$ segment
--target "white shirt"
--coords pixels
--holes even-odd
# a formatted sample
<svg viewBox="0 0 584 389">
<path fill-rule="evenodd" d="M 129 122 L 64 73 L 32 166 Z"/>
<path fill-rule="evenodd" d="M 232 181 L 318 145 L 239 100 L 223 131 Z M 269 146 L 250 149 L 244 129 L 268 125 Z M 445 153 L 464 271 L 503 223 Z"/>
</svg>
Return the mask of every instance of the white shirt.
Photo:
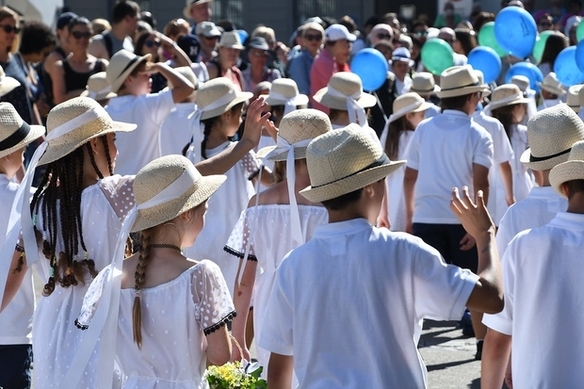
<svg viewBox="0 0 584 389">
<path fill-rule="evenodd" d="M 540 111 L 546 108 L 549 108 L 564 102 L 565 101 L 561 98 L 557 98 L 559 99 L 544 99 L 541 104 L 537 107 L 537 111 Z"/>
<path fill-rule="evenodd" d="M 473 184 L 473 164 L 478 164 L 490 168 L 492 164 L 493 152 L 493 142 L 488 132 L 463 112 L 455 110 L 445 110 L 443 113 L 421 122 L 415 131 L 406 153 L 407 167 L 417 170 L 418 174 L 414 192 L 414 209 L 413 222 L 436 224 L 461 224 L 449 207 L 452 188 L 456 187 L 469 186 L 469 193 L 474 193 Z"/>
<path fill-rule="evenodd" d="M 578 111 L 578 115 L 583 121 L 584 119 L 584 106 L 581 106 L 579 112 Z"/>
<path fill-rule="evenodd" d="M 113 120 L 137 124 L 137 129 L 130 132 L 118 132 L 116 136 L 116 145 L 119 152 L 116 162 L 115 172 L 124 175 L 134 175 L 146 164 L 160 156 L 159 141 L 159 132 L 163 121 L 170 112 L 174 104 L 171 90 L 158 93 L 138 96 L 129 95 L 112 98 L 107 106 L 106 110 Z"/>
<path fill-rule="evenodd" d="M 437 115 L 441 113 L 442 111 L 440 107 L 434 104 L 429 101 L 426 102 L 430 102 L 432 104 L 425 112 L 425 118 L 429 118 Z"/>
<path fill-rule="evenodd" d="M 275 285 L 271 296 L 259 345 L 273 352 L 294 356 L 294 370 L 302 388 L 422 388 L 427 386 L 427 372 L 417 349 L 423 317 L 441 320 L 458 319 L 479 277 L 469 271 L 445 264 L 439 253 L 416 237 L 373 227 L 363 218 L 319 226 L 310 241 L 294 250 L 284 259 L 277 272 Z"/>
<path fill-rule="evenodd" d="M 412 84 L 412 80 L 410 76 L 406 74 L 403 81 L 399 80 L 396 76 L 395 81 L 396 90 L 398 95 L 401 95 L 405 93 L 410 89 Z"/>
<path fill-rule="evenodd" d="M 160 156 L 172 154 L 183 154 L 183 150 L 191 143 L 191 139 L 193 139 L 194 150 L 199 156 L 203 135 L 200 129 L 194 127 L 195 121 L 187 119 L 189 115 L 194 112 L 195 108 L 194 102 L 176 104 L 169 114 L 163 121 L 159 135 L 160 143 Z"/>
<path fill-rule="evenodd" d="M 530 191 L 534 186 L 534 179 L 526 165 L 520 162 L 520 157 L 529 147 L 527 133 L 527 127 L 520 124 L 518 125 L 513 125 L 511 131 L 511 137 L 510 141 L 513 149 L 514 155 L 512 166 L 513 176 L 513 187 L 515 199 L 518 201 L 525 199 L 528 195 Z"/>
<path fill-rule="evenodd" d="M 514 388 L 581 388 L 584 377 L 582 346 L 584 342 L 582 301 L 584 301 L 584 289 L 582 282 L 582 254 L 584 250 L 584 215 L 561 212 L 548 225 L 521 232 L 509 245 L 503 258 L 503 269 L 505 306 L 501 313 L 484 319 L 485 324 L 499 332 L 512 336 L 512 367 Z"/>
</svg>

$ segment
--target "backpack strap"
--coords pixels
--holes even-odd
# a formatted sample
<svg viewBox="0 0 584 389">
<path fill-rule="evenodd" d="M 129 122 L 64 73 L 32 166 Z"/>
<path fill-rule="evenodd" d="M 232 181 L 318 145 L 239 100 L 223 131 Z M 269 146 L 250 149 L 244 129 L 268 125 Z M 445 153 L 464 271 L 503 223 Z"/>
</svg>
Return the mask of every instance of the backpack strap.
<svg viewBox="0 0 584 389">
<path fill-rule="evenodd" d="M 109 56 L 111 58 L 113 54 L 113 42 L 109 32 L 104 32 L 102 34 L 105 46 Z"/>
</svg>

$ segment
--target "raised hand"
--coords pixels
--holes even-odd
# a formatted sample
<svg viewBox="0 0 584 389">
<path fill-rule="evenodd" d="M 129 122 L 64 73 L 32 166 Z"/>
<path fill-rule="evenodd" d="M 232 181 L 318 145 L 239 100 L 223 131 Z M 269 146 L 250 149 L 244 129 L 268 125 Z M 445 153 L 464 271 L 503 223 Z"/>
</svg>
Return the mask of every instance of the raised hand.
<svg viewBox="0 0 584 389">
<path fill-rule="evenodd" d="M 450 207 L 453 212 L 461 222 L 464 228 L 472 237 L 476 239 L 483 234 L 495 229 L 494 224 L 486 208 L 483 197 L 483 191 L 478 191 L 474 202 L 469 195 L 468 187 L 464 186 L 462 189 L 462 196 L 460 196 L 458 188 L 453 188 Z M 461 245 L 467 249 L 474 246 L 474 242 L 463 238 Z"/>
</svg>

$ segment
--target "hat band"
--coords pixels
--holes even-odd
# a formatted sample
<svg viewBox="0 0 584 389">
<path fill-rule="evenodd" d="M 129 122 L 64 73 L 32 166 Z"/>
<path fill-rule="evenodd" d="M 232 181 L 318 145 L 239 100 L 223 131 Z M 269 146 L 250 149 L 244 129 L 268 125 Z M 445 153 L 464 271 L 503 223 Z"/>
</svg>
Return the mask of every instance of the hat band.
<svg viewBox="0 0 584 389">
<path fill-rule="evenodd" d="M 296 105 L 294 104 L 294 100 L 298 95 L 290 97 L 284 96 L 284 95 L 277 92 L 274 92 L 270 90 L 268 97 L 270 97 L 276 100 L 284 102 L 284 115 L 288 114 L 296 109 Z"/>
<path fill-rule="evenodd" d="M 391 115 L 388 120 L 391 122 L 396 119 L 407 114 L 416 109 L 420 107 L 424 102 L 422 101 L 417 101 L 415 102 L 410 104 L 398 110 Z"/>
<path fill-rule="evenodd" d="M 542 157 L 538 157 L 532 156 L 534 155 L 530 153 L 530 162 L 538 162 L 551 159 L 562 155 L 568 154 L 571 150 L 571 148 L 568 149 L 563 151 L 556 154 L 551 155 Z"/>
<path fill-rule="evenodd" d="M 0 142 L 0 150 L 6 150 L 11 148 L 15 146 L 25 138 L 29 134 L 30 130 L 30 126 L 24 121 L 21 126 L 13 133 L 5 139 Z"/>
<path fill-rule="evenodd" d="M 135 56 L 132 60 L 128 62 L 128 63 L 119 74 L 117 78 L 120 78 L 125 71 L 126 71 L 135 63 L 142 57 L 138 56 Z"/>
<path fill-rule="evenodd" d="M 328 85 L 327 89 L 327 93 L 331 96 L 337 98 L 345 99 L 350 123 L 356 123 L 363 127 L 367 123 L 365 109 L 357 103 L 356 99 L 361 97 L 362 91 L 360 90 L 352 95 L 348 96 Z"/>
<path fill-rule="evenodd" d="M 434 92 L 434 89 L 436 88 L 426 89 L 419 89 L 412 86 L 410 89 L 410 92 L 414 92 L 412 91 L 423 93 L 429 93 Z"/>
<path fill-rule="evenodd" d="M 49 131 L 45 139 L 46 143 L 68 133 L 98 118 L 103 116 L 103 109 L 100 105 L 100 112 L 95 107 L 89 110 L 69 121 L 62 124 L 63 125 L 58 126 L 51 131 Z"/>
<path fill-rule="evenodd" d="M 325 183 L 321 185 L 311 186 L 312 189 L 316 189 L 322 187 L 333 184 L 337 182 L 341 181 L 356 175 L 367 170 L 387 164 L 391 162 L 385 153 L 382 153 L 381 157 L 380 157 L 375 161 L 371 164 L 355 172 L 343 177 L 330 182 Z"/>
<path fill-rule="evenodd" d="M 109 85 L 104 88 L 100 90 L 96 91 L 92 90 L 88 90 L 88 97 L 93 99 L 96 100 L 98 96 L 104 95 L 105 94 L 106 95 L 111 92 L 111 85 L 110 87 Z"/>
<path fill-rule="evenodd" d="M 469 87 L 477 86 L 481 85 L 479 81 L 473 83 L 460 86 L 458 86 L 450 88 L 441 88 L 441 90 L 442 92 L 447 91 L 456 90 Z"/>
<path fill-rule="evenodd" d="M 190 173 L 189 175 L 189 170 L 185 170 L 179 177 L 163 190 L 146 202 L 140 204 L 135 207 L 139 210 L 149 209 L 162 204 L 178 199 L 196 184 L 196 179 L 195 181 Z"/>
</svg>

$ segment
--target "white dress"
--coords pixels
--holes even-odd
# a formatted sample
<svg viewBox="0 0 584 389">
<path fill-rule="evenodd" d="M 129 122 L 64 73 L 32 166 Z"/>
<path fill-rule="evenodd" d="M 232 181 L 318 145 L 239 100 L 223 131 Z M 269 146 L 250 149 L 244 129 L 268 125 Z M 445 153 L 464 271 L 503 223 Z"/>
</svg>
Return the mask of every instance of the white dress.
<svg viewBox="0 0 584 389">
<path fill-rule="evenodd" d="M 184 271 L 172 281 L 141 290 L 143 347 L 139 349 L 133 340 L 132 311 L 135 294 L 133 288 L 121 289 L 118 331 L 116 346 L 116 359 L 127 378 L 123 389 L 181 389 L 208 388 L 208 384 L 203 378 L 206 362 L 206 354 L 207 343 L 205 337 L 231 320 L 235 313 L 232 301 L 219 268 L 212 261 L 204 260 Z"/>
<path fill-rule="evenodd" d="M 258 173 L 261 166 L 260 162 L 251 151 L 239 161 L 229 170 L 224 174 L 228 177 L 225 182 L 209 200 L 204 227 L 191 247 L 185 250 L 185 255 L 190 258 L 210 259 L 218 265 L 222 272 L 231 294 L 233 292 L 234 284 L 238 266 L 237 261 L 233 260 L 232 256 L 225 252 L 223 248 L 242 211 L 247 207 L 249 199 L 255 194 L 255 189 L 250 179 Z M 231 142 L 226 142 L 213 149 L 207 149 L 206 153 L 209 158 L 218 154 L 230 146 Z"/>
<path fill-rule="evenodd" d="M 527 197 L 531 189 L 535 186 L 533 177 L 528 168 L 524 164 L 520 162 L 520 158 L 524 151 L 529 148 L 527 134 L 527 127 L 522 125 L 514 125 L 512 128 L 510 140 L 514 155 L 512 167 L 513 175 L 513 188 L 516 201 L 521 201 Z"/>
<path fill-rule="evenodd" d="M 263 328 L 265 311 L 274 283 L 277 269 L 284 256 L 299 245 L 292 237 L 290 222 L 290 204 L 271 204 L 269 205 L 261 205 L 248 208 L 243 212 L 225 246 L 225 250 L 239 258 L 243 258 L 248 241 L 250 245 L 248 260 L 257 260 L 260 270 L 255 282 L 252 296 L 254 308 L 254 338 L 259 339 Z M 328 214 L 324 206 L 298 205 L 303 242 L 307 241 L 311 238 L 316 227 L 328 222 Z M 257 359 L 267 372 L 270 352 L 257 346 Z M 232 261 L 237 265 L 238 260 L 231 256 Z"/>
<path fill-rule="evenodd" d="M 94 352 L 80 381 L 76 386 L 63 380 L 74 357 L 83 334 L 74 323 L 81 310 L 84 296 L 91 282 L 91 276 L 87 273 L 85 285 L 62 287 L 57 283 L 53 293 L 38 300 L 33 321 L 34 385 L 35 389 L 52 388 L 96 388 L 97 360 L 99 345 Z M 132 187 L 133 177 L 116 175 L 101 180 L 83 190 L 81 201 L 81 215 L 83 236 L 89 258 L 94 260 L 96 270 L 100 271 L 111 262 L 121 226 L 121 222 L 134 203 Z M 39 252 L 39 261 L 34 265 L 40 267 L 43 286 L 50 274 L 50 264 L 43 254 Z M 42 229 L 43 223 L 42 212 L 38 212 L 37 229 Z M 80 252 L 74 260 L 84 260 L 84 253 Z M 63 243 L 58 239 L 57 250 L 62 250 Z M 48 238 L 48 231 L 42 231 L 44 240 Z"/>
</svg>

